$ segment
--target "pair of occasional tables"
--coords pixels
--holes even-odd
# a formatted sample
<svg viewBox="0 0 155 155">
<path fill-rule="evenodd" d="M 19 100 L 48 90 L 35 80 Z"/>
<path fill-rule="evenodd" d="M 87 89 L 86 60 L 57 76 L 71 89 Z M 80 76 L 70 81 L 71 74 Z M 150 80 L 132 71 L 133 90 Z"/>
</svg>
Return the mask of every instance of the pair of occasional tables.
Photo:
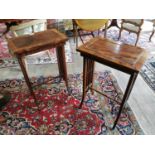
<svg viewBox="0 0 155 155">
<path fill-rule="evenodd" d="M 90 88 L 98 92 L 100 91 L 93 89 L 93 84 L 94 62 L 98 62 L 126 73 L 130 75 L 130 78 L 121 103 L 120 104 L 120 108 L 112 129 L 114 129 L 117 123 L 121 113 L 124 105 L 128 99 L 133 87 L 138 74 L 145 61 L 147 57 L 147 52 L 142 48 L 129 45 L 122 44 L 106 39 L 101 38 L 99 37 L 95 37 L 84 44 L 77 48 L 83 58 L 83 91 L 81 103 L 79 107 L 81 109 L 86 93 Z M 26 35 L 9 39 L 8 42 L 9 49 L 13 51 L 13 52 L 17 58 L 24 76 L 26 82 L 30 92 L 36 101 L 37 100 L 34 93 L 26 70 L 22 60 L 24 56 L 28 55 L 52 48 L 56 48 L 58 63 L 58 67 L 60 76 L 62 76 L 68 89 L 67 72 L 65 55 L 64 44 L 68 39 L 66 36 L 55 29 L 45 30 L 47 31 L 38 32 L 32 35 Z M 104 95 L 106 94 L 101 94 Z"/>
</svg>

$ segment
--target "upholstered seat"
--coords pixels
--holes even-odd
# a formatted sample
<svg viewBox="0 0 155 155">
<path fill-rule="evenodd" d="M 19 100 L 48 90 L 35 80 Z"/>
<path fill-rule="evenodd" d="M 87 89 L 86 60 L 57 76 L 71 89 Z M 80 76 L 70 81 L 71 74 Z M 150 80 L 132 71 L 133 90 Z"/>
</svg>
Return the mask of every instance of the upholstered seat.
<svg viewBox="0 0 155 155">
<path fill-rule="evenodd" d="M 143 23 L 143 19 L 122 19 L 121 28 L 120 27 L 119 38 L 117 39 L 120 39 L 122 30 L 125 30 L 129 32 L 130 34 L 130 32 L 135 33 L 137 34 L 137 38 L 135 44 L 136 47 L 138 41 L 141 30 L 141 27 Z"/>
<path fill-rule="evenodd" d="M 133 25 L 129 23 L 123 23 L 122 27 L 125 29 L 126 28 L 127 28 L 135 32 L 138 32 L 139 31 L 139 27 Z"/>
</svg>

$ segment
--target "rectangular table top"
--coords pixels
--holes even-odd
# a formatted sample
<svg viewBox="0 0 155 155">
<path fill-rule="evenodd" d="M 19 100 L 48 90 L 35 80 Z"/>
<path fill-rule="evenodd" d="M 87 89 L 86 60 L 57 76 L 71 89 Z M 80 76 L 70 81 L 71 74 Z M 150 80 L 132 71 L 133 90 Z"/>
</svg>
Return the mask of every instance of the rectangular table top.
<svg viewBox="0 0 155 155">
<path fill-rule="evenodd" d="M 39 32 L 33 34 L 20 36 L 8 39 L 8 45 L 9 49 L 11 49 L 14 53 L 15 54 L 21 54 L 25 52 L 29 52 L 36 51 L 42 49 L 42 50 L 47 47 L 51 47 L 50 48 L 58 46 L 65 43 L 68 39 L 66 35 L 62 34 L 62 33 L 55 29 L 49 29 L 51 30 L 47 30 Z"/>
<path fill-rule="evenodd" d="M 90 40 L 86 43 L 77 48 L 77 52 L 78 50 L 80 52 L 82 56 L 86 56 L 90 58 L 94 58 L 95 60 L 99 60 L 99 62 L 104 62 L 109 64 L 114 65 L 121 67 L 125 67 L 126 68 L 134 71 L 139 72 L 144 63 L 147 58 L 147 53 L 144 48 L 137 47 L 130 45 L 119 43 L 108 39 L 97 37 Z"/>
</svg>

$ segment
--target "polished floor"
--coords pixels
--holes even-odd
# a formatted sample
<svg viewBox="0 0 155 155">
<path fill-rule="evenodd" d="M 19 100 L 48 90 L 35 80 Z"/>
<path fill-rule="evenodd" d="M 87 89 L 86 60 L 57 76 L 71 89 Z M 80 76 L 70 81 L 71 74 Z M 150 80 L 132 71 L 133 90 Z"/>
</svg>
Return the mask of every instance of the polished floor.
<svg viewBox="0 0 155 155">
<path fill-rule="evenodd" d="M 138 77 L 136 81 L 133 89 L 129 98 L 128 103 L 129 104 L 139 123 L 145 134 L 155 134 L 155 119 L 154 114 L 155 116 L 155 94 L 150 88 L 140 75 L 138 75 Z M 29 68 L 29 76 L 38 76 L 42 75 L 46 76 L 51 75 L 57 75 L 58 73 L 58 69 L 57 64 L 46 64 L 44 65 L 34 65 L 28 66 Z M 101 71 L 107 69 L 112 71 L 116 78 L 119 84 L 123 91 L 126 87 L 126 86 L 129 76 L 126 74 L 108 67 L 100 64 L 96 63 L 95 71 Z M 71 63 L 67 63 L 67 66 L 68 74 L 77 73 L 82 73 L 83 62 L 82 58 L 78 52 L 74 51 L 73 54 L 73 62 Z M 17 78 L 22 78 L 23 76 L 19 67 L 9 67 L 11 68 L 6 68 L 0 69 L 0 75 L 1 73 L 0 80 L 2 80 L 8 79 Z M 155 36 L 154 35 L 153 40 L 155 40 Z M 154 53 L 155 51 L 150 51 Z"/>
</svg>

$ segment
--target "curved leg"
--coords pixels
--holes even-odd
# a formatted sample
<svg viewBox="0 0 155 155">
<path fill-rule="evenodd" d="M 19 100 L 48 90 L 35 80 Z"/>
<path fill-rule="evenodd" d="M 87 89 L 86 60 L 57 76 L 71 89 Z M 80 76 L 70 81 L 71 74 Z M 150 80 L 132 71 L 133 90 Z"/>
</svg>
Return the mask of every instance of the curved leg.
<svg viewBox="0 0 155 155">
<path fill-rule="evenodd" d="M 135 45 L 136 47 L 139 39 L 139 37 L 140 33 L 138 33 L 137 36 L 136 43 L 135 41 Z"/>
<path fill-rule="evenodd" d="M 152 37 L 154 34 L 155 30 L 154 28 L 149 38 L 149 40 L 150 42 Z"/>
<path fill-rule="evenodd" d="M 94 38 L 95 36 L 93 32 L 91 32 L 92 37 Z"/>
<path fill-rule="evenodd" d="M 120 40 L 121 34 L 121 33 L 123 29 L 121 28 L 119 32 L 119 35 L 118 40 Z"/>
</svg>

